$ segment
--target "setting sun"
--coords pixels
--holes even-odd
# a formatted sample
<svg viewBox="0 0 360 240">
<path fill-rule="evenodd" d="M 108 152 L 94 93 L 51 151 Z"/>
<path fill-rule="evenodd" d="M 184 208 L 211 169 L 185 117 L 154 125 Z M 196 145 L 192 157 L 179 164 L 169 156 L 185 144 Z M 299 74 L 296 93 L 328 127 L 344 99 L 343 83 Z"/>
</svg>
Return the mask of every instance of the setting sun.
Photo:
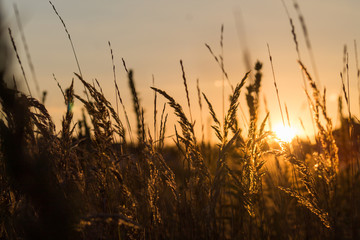
<svg viewBox="0 0 360 240">
<path fill-rule="evenodd" d="M 285 126 L 281 124 L 274 126 L 274 132 L 279 140 L 283 141 L 284 142 L 291 142 L 293 138 L 297 135 L 298 131 L 296 129 L 289 126 Z"/>
</svg>

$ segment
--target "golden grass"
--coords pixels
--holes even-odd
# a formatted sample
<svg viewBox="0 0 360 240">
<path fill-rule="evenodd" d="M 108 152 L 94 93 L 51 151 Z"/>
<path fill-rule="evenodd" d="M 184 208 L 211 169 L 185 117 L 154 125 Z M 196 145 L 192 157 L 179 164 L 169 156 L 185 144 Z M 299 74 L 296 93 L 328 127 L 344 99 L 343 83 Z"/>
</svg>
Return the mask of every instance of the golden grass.
<svg viewBox="0 0 360 240">
<path fill-rule="evenodd" d="M 189 116 L 175 99 L 153 81 L 154 101 L 154 133 L 150 134 L 135 85 L 134 72 L 128 69 L 123 59 L 123 65 L 127 73 L 137 125 L 137 141 L 132 139 L 132 129 L 117 85 L 113 51 L 109 42 L 114 78 L 116 101 L 115 109 L 104 95 L 98 82 L 91 84 L 81 75 L 80 67 L 75 79 L 83 85 L 87 93 L 86 100 L 76 93 L 73 81 L 65 91 L 58 85 L 63 95 L 65 112 L 60 131 L 56 132 L 54 124 L 45 106 L 37 99 L 8 87 L 4 72 L 0 74 L 0 100 L 2 116 L 0 120 L 0 214 L 0 239 L 356 239 L 360 238 L 359 213 L 360 190 L 359 179 L 359 123 L 350 112 L 348 122 L 343 133 L 335 131 L 326 107 L 326 90 L 322 91 L 301 61 L 295 32 L 292 21 L 289 16 L 299 60 L 309 105 L 314 121 L 316 144 L 297 139 L 290 143 L 274 142 L 274 133 L 265 130 L 270 112 L 262 120 L 259 113 L 263 63 L 257 61 L 254 66 L 254 81 L 248 82 L 250 71 L 244 74 L 243 79 L 232 89 L 227 110 L 220 117 L 215 111 L 211 102 L 197 82 L 198 104 L 202 113 L 202 100 L 206 102 L 213 123 L 212 128 L 217 138 L 216 146 L 205 142 L 203 121 L 201 116 L 201 141 L 197 141 L 190 97 L 184 65 L 180 60 Z M 177 117 L 174 140 L 176 147 L 165 145 L 168 115 L 167 104 Z M 241 123 L 238 114 L 241 91 L 244 87 L 250 122 L 247 131 L 239 127 Z M 208 49 L 218 64 L 223 75 L 230 82 L 224 66 L 223 51 L 223 26 L 220 43 L 222 53 L 217 57 L 207 44 Z M 79 101 L 84 107 L 83 119 L 74 124 L 72 109 L 74 101 Z M 158 96 L 166 99 L 158 122 Z M 349 89 L 343 79 L 343 92 L 349 110 Z M 52 4 L 56 14 L 60 19 L 71 43 L 71 37 L 61 17 Z M 273 67 L 274 84 L 280 109 L 281 104 Z M 126 129 L 120 118 L 122 114 L 126 120 Z M 350 150 L 345 155 L 339 146 Z M 10 34 L 13 47 L 16 53 L 15 41 Z M 119 112 L 118 102 L 122 103 L 123 111 Z M 91 124 L 87 124 L 86 115 L 90 118 Z M 270 64 L 273 65 L 269 47 Z M 132 141 L 128 143 L 127 132 Z M 289 124 L 289 113 L 285 104 Z M 0 45 L 6 51 L 6 45 Z M 301 22 L 302 15 L 298 13 Z"/>
</svg>

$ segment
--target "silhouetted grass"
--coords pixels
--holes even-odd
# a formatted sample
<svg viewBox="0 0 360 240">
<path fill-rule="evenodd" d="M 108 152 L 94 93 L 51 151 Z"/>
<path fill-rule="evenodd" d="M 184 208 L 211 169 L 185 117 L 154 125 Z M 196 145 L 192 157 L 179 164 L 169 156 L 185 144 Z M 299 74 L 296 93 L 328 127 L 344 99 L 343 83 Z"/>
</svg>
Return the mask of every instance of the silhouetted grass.
<svg viewBox="0 0 360 240">
<path fill-rule="evenodd" d="M 210 143 L 204 138 L 202 121 L 201 141 L 197 141 L 195 121 L 192 117 L 190 93 L 182 60 L 180 64 L 189 117 L 182 106 L 160 86 L 150 88 L 154 91 L 154 134 L 150 133 L 135 83 L 133 72 L 123 63 L 129 82 L 137 128 L 137 141 L 128 142 L 120 116 L 124 115 L 130 137 L 132 132 L 116 80 L 114 60 L 113 67 L 116 102 L 115 109 L 104 94 L 99 83 L 90 84 L 81 74 L 77 74 L 69 87 L 64 90 L 59 86 L 64 98 L 64 115 L 58 132 L 51 117 L 42 102 L 9 86 L 10 60 L 6 54 L 8 47 L 1 37 L 0 96 L 1 111 L 0 126 L 0 239 L 360 239 L 360 201 L 359 168 L 360 124 L 351 111 L 347 119 L 342 113 L 342 101 L 338 101 L 342 122 L 341 129 L 335 130 L 326 108 L 326 91 L 321 89 L 308 72 L 304 63 L 298 61 L 309 89 L 305 88 L 316 131 L 315 144 L 297 138 L 290 143 L 280 142 L 266 127 L 270 112 L 263 119 L 259 113 L 261 86 L 264 79 L 262 73 L 262 63 L 258 61 L 254 64 L 254 80 L 249 80 L 250 69 L 232 91 L 229 97 L 228 107 L 221 116 L 216 113 L 208 96 L 201 92 L 198 82 L 197 88 L 199 108 L 202 112 L 202 99 L 206 102 L 213 122 L 212 129 L 217 138 L 216 143 Z M 241 91 L 244 87 L 250 122 L 248 129 L 242 129 L 238 114 Z M 166 106 L 170 107 L 177 119 L 173 139 L 176 146 L 166 145 L 168 110 Z M 72 107 L 75 100 L 84 107 L 83 119 L 74 124 Z M 86 99 L 77 94 L 73 82 L 78 80 L 88 92 Z M 229 81 L 223 62 L 223 52 L 218 58 L 207 45 L 225 77 Z M 166 101 L 161 110 L 160 122 L 157 120 L 158 98 L 162 98 Z M 347 105 L 350 110 L 349 93 L 343 81 L 343 91 Z M 273 79 L 280 107 L 280 99 L 274 75 Z M 123 113 L 118 111 L 118 100 L 123 105 Z M 222 27 L 220 44 L 223 49 L 223 31 Z M 297 37 L 292 24 L 293 38 Z M 11 36 L 14 50 L 17 45 Z M 295 38 L 297 52 L 300 60 L 298 45 Z M 114 56 L 109 42 L 112 60 Z M 63 21 L 53 5 L 57 16 Z M 289 113 L 286 108 L 289 126 Z M 87 116 L 92 124 L 87 123 Z"/>
</svg>

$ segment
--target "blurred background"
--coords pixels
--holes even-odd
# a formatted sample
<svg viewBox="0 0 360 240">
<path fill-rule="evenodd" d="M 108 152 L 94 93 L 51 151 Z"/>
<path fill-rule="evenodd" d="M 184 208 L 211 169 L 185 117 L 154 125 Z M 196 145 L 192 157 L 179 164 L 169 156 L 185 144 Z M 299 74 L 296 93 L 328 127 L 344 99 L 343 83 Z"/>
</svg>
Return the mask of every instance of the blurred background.
<svg viewBox="0 0 360 240">
<path fill-rule="evenodd" d="M 282 123 L 269 59 L 267 43 L 270 47 L 281 104 L 287 104 L 291 124 L 303 135 L 299 119 L 303 120 L 307 135 L 313 132 L 301 71 L 297 62 L 298 56 L 296 51 L 290 24 L 284 4 L 293 20 L 302 59 L 310 73 L 322 87 L 326 86 L 329 111 L 335 125 L 339 123 L 337 111 L 338 96 L 342 93 L 340 73 L 343 69 L 344 45 L 347 45 L 349 68 L 349 80 L 352 114 L 359 115 L 359 95 L 354 40 L 359 42 L 360 2 L 353 0 L 338 1 L 334 0 L 304 0 L 299 3 L 301 12 L 304 18 L 312 48 L 312 54 L 307 50 L 306 43 L 296 9 L 293 1 L 267 0 L 242 1 L 226 0 L 167 1 L 163 0 L 145 1 L 116 0 L 98 1 L 93 0 L 81 1 L 54 0 L 53 3 L 65 23 L 72 38 L 84 79 L 91 82 L 95 79 L 99 80 L 106 97 L 115 105 L 115 92 L 111 57 L 108 41 L 111 43 L 115 59 L 116 73 L 121 95 L 131 118 L 133 118 L 131 98 L 126 75 L 121 59 L 124 58 L 128 68 L 133 69 L 136 85 L 149 127 L 152 128 L 154 92 L 150 89 L 154 77 L 156 86 L 175 98 L 183 107 L 187 114 L 186 98 L 179 59 L 183 60 L 191 98 L 193 119 L 196 119 L 196 129 L 200 129 L 200 114 L 203 114 L 205 129 L 209 129 L 211 123 L 207 108 L 203 100 L 203 112 L 199 111 L 196 86 L 196 80 L 199 79 L 200 87 L 212 103 L 218 115 L 222 115 L 222 71 L 204 44 L 209 44 L 216 56 L 222 53 L 220 45 L 221 25 L 224 24 L 223 43 L 223 53 L 225 68 L 232 84 L 236 85 L 250 68 L 254 68 L 256 60 L 263 62 L 263 70 L 261 116 L 265 116 L 263 99 L 266 98 L 272 126 Z M 3 5 L 5 10 L 5 25 L 11 28 L 34 97 L 41 98 L 30 70 L 14 8 L 16 4 L 41 93 L 47 91 L 45 104 L 55 122 L 58 126 L 66 109 L 61 92 L 53 78 L 53 73 L 65 90 L 75 77 L 75 92 L 83 97 L 83 88 L 73 73 L 79 72 L 69 41 L 62 25 L 48 1 L 5 0 Z M 27 93 L 19 65 L 13 52 L 14 67 L 17 83 L 22 85 L 23 91 Z M 171 135 L 176 118 L 168 107 L 169 117 L 168 125 L 170 130 L 167 135 Z M 74 107 L 75 118 L 80 117 L 82 105 L 76 101 Z M 246 102 L 243 95 L 240 103 L 244 111 L 247 112 Z M 159 96 L 158 111 L 161 111 L 164 99 Z M 232 90 L 226 83 L 225 90 L 228 96 Z M 211 138 L 205 130 L 205 138 Z M 312 63 L 311 54 L 315 63 Z"/>
</svg>

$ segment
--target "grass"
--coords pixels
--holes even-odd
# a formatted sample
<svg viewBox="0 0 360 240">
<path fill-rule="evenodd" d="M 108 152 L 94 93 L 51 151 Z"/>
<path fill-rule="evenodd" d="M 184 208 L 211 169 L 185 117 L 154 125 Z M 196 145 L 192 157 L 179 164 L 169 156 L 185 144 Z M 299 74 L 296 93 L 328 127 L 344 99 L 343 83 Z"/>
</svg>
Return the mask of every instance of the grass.
<svg viewBox="0 0 360 240">
<path fill-rule="evenodd" d="M 194 129 L 195 121 L 191 114 L 191 101 L 183 62 L 180 61 L 189 117 L 175 99 L 153 81 L 154 101 L 154 133 L 149 131 L 135 83 L 134 72 L 123 63 L 128 76 L 137 128 L 133 133 L 116 81 L 114 60 L 113 66 L 116 101 L 115 109 L 104 95 L 98 82 L 91 84 L 82 77 L 80 69 L 69 87 L 64 90 L 60 86 L 66 111 L 62 119 L 61 130 L 57 133 L 51 117 L 42 102 L 9 86 L 9 66 L 1 66 L 0 79 L 0 97 L 1 109 L 0 130 L 0 213 L 0 239 L 360 239 L 360 219 L 359 204 L 360 200 L 359 173 L 359 122 L 350 111 L 349 88 L 342 78 L 343 92 L 350 117 L 346 118 L 342 113 L 342 101 L 339 101 L 339 112 L 342 118 L 342 128 L 336 131 L 326 109 L 326 90 L 322 91 L 301 60 L 293 23 L 289 16 L 301 68 L 305 81 L 305 89 L 314 121 L 316 144 L 298 138 L 290 143 L 278 141 L 272 132 L 265 130 L 270 112 L 261 120 L 259 113 L 263 63 L 256 62 L 252 71 L 245 73 L 243 79 L 232 88 L 227 110 L 223 106 L 223 115 L 217 115 L 210 100 L 197 83 L 198 103 L 202 112 L 205 108 L 204 102 L 213 121 L 212 129 L 217 137 L 216 144 L 206 143 L 202 118 L 201 142 Z M 169 106 L 177 118 L 174 140 L 176 147 L 165 144 Z M 243 89 L 245 94 L 249 117 L 248 130 L 240 128 L 242 124 L 238 117 L 239 101 Z M 74 121 L 72 111 L 73 101 L 80 101 L 84 108 L 83 119 Z M 207 44 L 208 49 L 219 66 L 225 80 L 231 85 L 224 66 L 223 52 L 217 57 Z M 85 99 L 74 91 L 74 81 L 81 81 L 86 93 Z M 272 66 L 274 84 L 280 109 L 282 104 L 276 82 L 275 72 Z M 167 101 L 162 108 L 159 121 L 157 98 L 163 98 Z M 298 5 L 295 3 L 305 33 L 305 24 Z M 71 43 L 71 38 L 60 15 L 52 5 L 63 25 Z M 0 44 L 2 52 L 9 50 L 4 41 Z M 10 34 L 13 49 L 17 52 L 15 41 Z M 123 114 L 126 120 L 125 126 L 119 117 Z M 220 44 L 223 49 L 223 26 Z M 111 58 L 115 58 L 109 42 Z M 119 101 L 124 111 L 119 113 Z M 21 66 L 21 59 L 17 53 L 17 59 Z M 345 66 L 344 75 L 348 75 L 348 70 Z M 285 105 L 289 125 L 289 114 Z M 137 140 L 133 139 L 132 134 L 137 135 Z M 268 47 L 271 66 L 272 58 Z"/>
</svg>

